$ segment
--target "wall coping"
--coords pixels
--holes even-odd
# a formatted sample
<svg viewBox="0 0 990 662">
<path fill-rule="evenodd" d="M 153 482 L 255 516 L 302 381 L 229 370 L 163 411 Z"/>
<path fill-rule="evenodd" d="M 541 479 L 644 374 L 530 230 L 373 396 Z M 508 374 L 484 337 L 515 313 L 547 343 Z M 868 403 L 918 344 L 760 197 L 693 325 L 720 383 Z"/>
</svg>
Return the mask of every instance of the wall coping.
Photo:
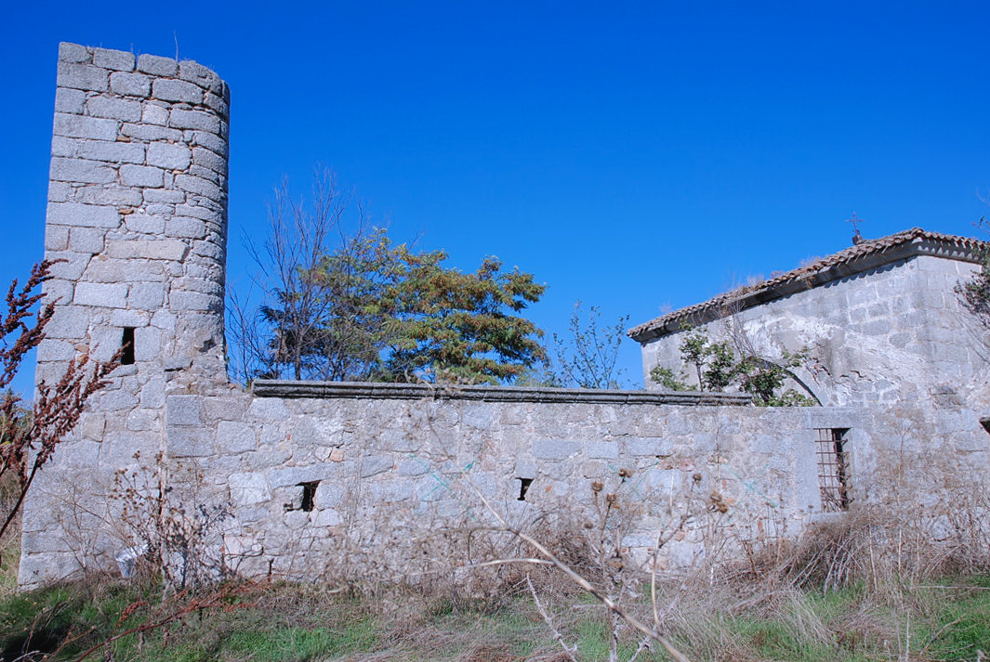
<svg viewBox="0 0 990 662">
<path fill-rule="evenodd" d="M 691 406 L 743 406 L 752 404 L 751 396 L 747 394 L 695 392 L 678 392 L 634 390 L 610 390 L 478 385 L 447 385 L 367 382 L 333 382 L 259 379 L 253 382 L 250 392 L 260 397 L 337 399 L 468 400 L 490 402 L 524 402 L 549 403 L 686 405 Z"/>
</svg>

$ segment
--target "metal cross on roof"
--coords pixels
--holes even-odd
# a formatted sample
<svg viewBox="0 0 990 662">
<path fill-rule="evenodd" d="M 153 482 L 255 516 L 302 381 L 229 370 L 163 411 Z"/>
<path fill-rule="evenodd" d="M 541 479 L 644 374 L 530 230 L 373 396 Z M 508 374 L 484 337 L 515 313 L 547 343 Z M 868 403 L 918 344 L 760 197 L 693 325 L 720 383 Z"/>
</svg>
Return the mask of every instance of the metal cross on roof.
<svg viewBox="0 0 990 662">
<path fill-rule="evenodd" d="M 863 222 L 863 220 L 859 218 L 855 212 L 853 212 L 850 218 L 845 221 L 852 224 L 854 228 L 854 234 L 852 238 L 853 245 L 857 245 L 864 240 L 859 228 L 859 224 Z"/>
</svg>

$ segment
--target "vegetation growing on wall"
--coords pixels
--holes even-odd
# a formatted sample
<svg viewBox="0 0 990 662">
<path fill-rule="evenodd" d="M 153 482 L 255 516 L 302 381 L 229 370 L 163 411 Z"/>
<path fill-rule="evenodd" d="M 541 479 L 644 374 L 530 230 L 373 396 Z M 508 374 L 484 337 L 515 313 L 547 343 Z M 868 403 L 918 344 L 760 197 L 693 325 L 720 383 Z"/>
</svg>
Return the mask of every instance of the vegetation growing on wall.
<svg viewBox="0 0 990 662">
<path fill-rule="evenodd" d="M 976 272 L 970 280 L 956 286 L 955 290 L 965 308 L 975 316 L 990 333 L 990 248 L 984 248 L 982 255 L 981 268 Z M 990 230 L 990 223 L 985 219 L 980 219 L 980 225 L 985 229 Z"/>
<path fill-rule="evenodd" d="M 747 353 L 738 357 L 729 341 L 713 341 L 700 329 L 687 334 L 679 347 L 682 363 L 692 371 L 698 387 L 690 385 L 688 375 L 660 365 L 653 368 L 650 373 L 652 381 L 674 391 L 723 391 L 732 386 L 752 395 L 754 403 L 760 406 L 811 406 L 815 404 L 814 400 L 792 388 L 783 388 L 792 375 L 791 369 L 801 366 L 808 359 L 806 350 L 793 353 L 782 351 L 780 359 L 773 361 Z"/>
<path fill-rule="evenodd" d="M 70 360 L 57 383 L 42 382 L 38 385 L 33 407 L 22 407 L 20 398 L 8 388 L 30 352 L 40 345 L 54 313 L 54 304 L 42 302 L 45 295 L 39 291 L 43 283 L 50 279 L 50 269 L 54 262 L 44 261 L 35 266 L 25 284 L 20 287 L 16 280 L 9 286 L 0 313 L 0 394 L 0 459 L 0 483 L 7 495 L 0 513 L 0 540 L 14 524 L 29 490 L 41 468 L 50 460 L 59 444 L 75 427 L 89 398 L 109 384 L 105 379 L 117 366 L 118 356 L 106 363 L 92 362 L 86 353 Z"/>
</svg>

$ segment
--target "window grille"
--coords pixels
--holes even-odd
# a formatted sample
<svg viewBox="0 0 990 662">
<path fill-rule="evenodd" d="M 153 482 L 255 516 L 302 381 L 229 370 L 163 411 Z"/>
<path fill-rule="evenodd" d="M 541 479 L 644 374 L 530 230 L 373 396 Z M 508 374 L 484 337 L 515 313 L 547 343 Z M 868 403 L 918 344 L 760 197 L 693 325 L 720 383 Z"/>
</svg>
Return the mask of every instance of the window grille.
<svg viewBox="0 0 990 662">
<path fill-rule="evenodd" d="M 827 512 L 839 512 L 848 510 L 850 501 L 849 492 L 849 457 L 845 447 L 848 428 L 819 428 L 816 445 L 819 485 L 823 510 Z"/>
</svg>

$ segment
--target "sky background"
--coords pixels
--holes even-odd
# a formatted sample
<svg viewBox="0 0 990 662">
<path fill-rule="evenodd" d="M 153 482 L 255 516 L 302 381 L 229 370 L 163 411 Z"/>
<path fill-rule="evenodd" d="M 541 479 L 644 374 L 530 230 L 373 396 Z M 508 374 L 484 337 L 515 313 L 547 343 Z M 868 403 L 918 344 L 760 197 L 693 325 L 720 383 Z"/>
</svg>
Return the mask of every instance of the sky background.
<svg viewBox="0 0 990 662">
<path fill-rule="evenodd" d="M 0 51 L 5 66 L 0 119 L 6 128 L 0 165 L 1 284 L 24 275 L 41 258 L 58 41 L 198 60 L 219 73 L 232 88 L 229 284 L 244 288 L 251 272 L 242 237 L 264 237 L 267 204 L 283 176 L 300 197 L 308 191 L 317 163 L 334 169 L 342 186 L 357 193 L 375 220 L 389 225 L 393 239 L 449 252 L 453 266 L 472 271 L 487 254 L 534 274 L 549 290 L 528 313 L 544 330 L 563 332 L 575 301 L 600 306 L 606 322 L 628 314 L 629 326 L 850 245 L 852 212 L 863 218 L 862 234 L 873 238 L 914 226 L 972 236 L 990 190 L 989 2 L 730 3 L 696 2 L 328 2 L 313 3 L 19 3 L 6 9 Z M 641 386 L 637 344 L 627 338 L 620 358 L 631 386 Z M 21 374 L 17 387 L 30 390 L 31 374 Z"/>
</svg>

